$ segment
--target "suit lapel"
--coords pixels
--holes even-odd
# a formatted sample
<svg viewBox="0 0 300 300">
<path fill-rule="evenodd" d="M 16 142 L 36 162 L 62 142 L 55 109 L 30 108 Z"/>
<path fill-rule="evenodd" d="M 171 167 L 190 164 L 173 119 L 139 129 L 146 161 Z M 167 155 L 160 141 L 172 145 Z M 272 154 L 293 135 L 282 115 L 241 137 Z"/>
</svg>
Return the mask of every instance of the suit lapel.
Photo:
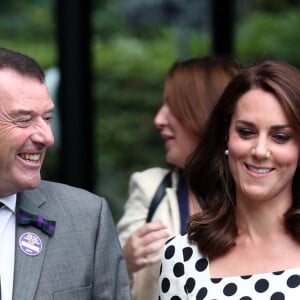
<svg viewBox="0 0 300 300">
<path fill-rule="evenodd" d="M 38 286 L 39 280 L 41 274 L 49 237 L 49 236 L 41 231 L 41 230 L 30 225 L 22 226 L 17 224 L 16 227 L 15 256 L 13 299 L 31 300 L 35 298 L 36 290 Z M 17 196 L 16 212 L 20 208 L 33 214 L 44 215 L 43 209 L 41 207 L 45 201 L 41 197 L 35 198 L 37 199 L 28 198 L 22 193 Z M 27 233 L 32 233 L 32 236 L 40 239 L 41 244 L 37 243 L 36 246 L 37 246 L 36 250 L 41 249 L 40 253 L 34 256 L 26 254 L 21 248 L 20 245 L 22 235 Z"/>
</svg>

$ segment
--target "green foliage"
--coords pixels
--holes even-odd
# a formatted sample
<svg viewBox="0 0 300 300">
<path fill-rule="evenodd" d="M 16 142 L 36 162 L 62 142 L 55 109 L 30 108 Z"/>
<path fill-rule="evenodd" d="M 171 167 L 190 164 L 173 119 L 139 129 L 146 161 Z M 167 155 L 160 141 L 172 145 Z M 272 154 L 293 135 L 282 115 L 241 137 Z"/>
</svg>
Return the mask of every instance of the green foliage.
<svg viewBox="0 0 300 300">
<path fill-rule="evenodd" d="M 57 58 L 54 31 L 53 1 L 44 0 L 36 1 L 19 1 L 15 0 L 10 2 L 10 4 L 1 4 L 0 9 L 3 7 L 3 11 L 0 15 L 0 25 L 1 47 L 11 48 L 34 57 L 45 69 L 56 64 Z"/>
<path fill-rule="evenodd" d="M 153 119 L 162 102 L 162 90 L 167 71 L 178 57 L 178 46 L 177 31 L 172 28 L 163 28 L 157 35 L 156 39 L 151 40 L 134 37 L 117 35 L 104 41 L 99 38 L 95 37 L 93 41 L 93 62 L 95 110 L 96 120 L 95 129 L 96 155 L 98 170 L 98 182 L 97 191 L 108 199 L 114 212 L 116 220 L 122 211 L 123 204 L 127 197 L 129 176 L 132 172 L 155 166 L 165 166 L 165 152 L 158 131 L 153 125 Z M 191 39 L 187 48 L 195 55 L 204 54 L 207 48 L 207 38 L 197 39 L 195 33 L 190 33 Z"/>
<path fill-rule="evenodd" d="M 37 3 L 32 2 L 28 3 L 21 1 L 13 1 L 5 10 L 5 15 L 0 16 L 0 28 L 1 38 L 9 40 L 15 39 L 21 42 L 28 43 L 28 41 L 43 41 L 44 44 L 46 41 L 50 42 L 53 38 L 54 22 L 53 14 L 49 13 L 53 11 L 53 1 L 36 1 Z"/>
<path fill-rule="evenodd" d="M 15 40 L 9 39 L 11 40 L 2 40 L 1 43 L 1 47 L 12 49 L 31 56 L 35 58 L 35 60 L 39 62 L 44 69 L 46 69 L 54 65 L 56 65 L 57 59 L 56 47 L 53 43 L 49 43 L 49 44 L 42 41 L 38 42 L 39 41 L 30 42 L 32 43 L 27 43 L 23 41 Z"/>
<path fill-rule="evenodd" d="M 166 71 L 169 66 L 170 62 L 174 60 L 176 56 L 176 41 L 173 34 L 166 30 L 166 33 L 162 37 L 152 41 L 143 40 L 132 37 L 121 36 L 119 35 L 115 36 L 111 39 L 104 42 L 100 39 L 93 39 L 93 67 L 95 71 L 99 70 L 117 78 L 126 78 L 131 76 L 135 77 L 138 75 L 144 77 L 153 77 Z"/>
<path fill-rule="evenodd" d="M 253 6 L 258 7 L 259 7 L 260 10 L 265 12 L 275 14 L 279 12 L 280 13 L 283 11 L 290 9 L 294 7 L 296 8 L 298 6 L 299 8 L 299 1 L 297 0 L 289 0 L 285 1 L 281 0 L 253 0 L 250 2 L 253 2 Z"/>
<path fill-rule="evenodd" d="M 93 12 L 91 17 L 91 21 L 93 28 L 93 36 L 100 36 L 104 40 L 109 39 L 115 35 L 125 34 L 126 30 L 126 26 L 123 21 L 120 17 L 120 5 L 114 0 L 108 1 L 94 1 Z"/>
<path fill-rule="evenodd" d="M 153 118 L 162 102 L 162 89 L 167 71 L 174 61 L 180 58 L 209 54 L 211 50 L 210 31 L 200 31 L 157 24 L 134 30 L 127 26 L 122 16 L 120 2 L 113 0 L 98 0 L 93 3 L 92 26 L 93 26 L 92 39 L 93 102 L 95 121 L 95 160 L 97 171 L 97 192 L 106 197 L 111 205 L 115 219 L 119 218 L 127 196 L 129 175 L 133 172 L 154 166 L 163 166 L 165 162 L 165 152 L 157 130 L 153 127 Z M 300 7 L 288 5 L 288 1 L 260 1 L 256 3 L 256 11 L 249 11 L 236 25 L 235 46 L 237 58 L 242 62 L 248 63 L 267 58 L 282 59 L 300 67 L 300 38 Z M 23 1 L 16 0 L 8 2 L 3 0 L 0 6 L 0 24 L 1 46 L 11 48 L 34 57 L 45 69 L 57 64 L 57 57 L 54 32 L 55 26 L 53 9 L 54 1 L 46 0 Z M 55 178 L 56 152 L 51 149 L 48 154 L 43 172 L 46 178 Z M 263 11 L 257 9 L 258 4 L 263 6 Z"/>
<path fill-rule="evenodd" d="M 299 37 L 300 35 L 300 9 L 296 10 L 289 10 L 278 13 L 276 15 L 265 12 L 261 12 L 257 11 L 253 13 L 239 25 L 236 38 L 237 43 L 236 44 L 237 55 L 243 62 L 255 62 L 262 59 L 269 58 L 279 59 L 287 61 L 296 66 L 300 67 L 300 57 L 299 53 L 300 41 Z"/>
<path fill-rule="evenodd" d="M 94 93 L 96 112 L 95 136 L 97 153 L 96 154 L 99 178 L 98 187 L 99 193 L 108 198 L 114 211 L 116 218 L 121 214 L 123 204 L 127 196 L 128 182 L 130 174 L 135 171 L 151 166 L 164 164 L 164 151 L 157 132 L 153 126 L 153 118 L 158 108 L 162 104 L 161 95 L 165 73 L 175 57 L 169 54 L 174 52 L 171 39 L 169 43 L 158 41 L 151 43 L 134 38 L 126 38 L 118 36 L 105 43 L 95 40 L 93 46 Z"/>
</svg>

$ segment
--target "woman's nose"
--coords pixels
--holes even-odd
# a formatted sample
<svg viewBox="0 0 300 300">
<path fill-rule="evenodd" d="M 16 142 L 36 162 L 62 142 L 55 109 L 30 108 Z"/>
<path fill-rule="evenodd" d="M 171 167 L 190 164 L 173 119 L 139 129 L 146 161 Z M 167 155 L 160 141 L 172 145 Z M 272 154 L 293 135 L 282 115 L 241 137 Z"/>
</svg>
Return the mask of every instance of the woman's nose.
<svg viewBox="0 0 300 300">
<path fill-rule="evenodd" d="M 258 159 L 266 159 L 270 157 L 271 156 L 271 152 L 269 148 L 268 143 L 264 140 L 259 140 L 255 146 L 251 149 L 251 154 L 257 158 Z"/>
<path fill-rule="evenodd" d="M 154 118 L 154 126 L 159 129 L 163 127 L 167 124 L 167 117 L 168 109 L 166 105 L 162 105 L 161 107 Z"/>
</svg>

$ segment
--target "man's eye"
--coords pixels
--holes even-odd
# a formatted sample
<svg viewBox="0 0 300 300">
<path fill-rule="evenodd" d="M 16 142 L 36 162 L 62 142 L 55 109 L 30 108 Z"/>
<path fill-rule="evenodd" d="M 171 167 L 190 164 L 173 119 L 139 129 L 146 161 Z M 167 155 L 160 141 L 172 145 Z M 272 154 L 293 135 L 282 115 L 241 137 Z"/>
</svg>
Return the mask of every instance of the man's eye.
<svg viewBox="0 0 300 300">
<path fill-rule="evenodd" d="M 250 136 L 254 133 L 253 130 L 252 130 L 245 128 L 238 128 L 237 130 L 238 134 L 242 137 L 248 137 Z"/>
<path fill-rule="evenodd" d="M 45 116 L 44 119 L 49 125 L 53 119 L 53 116 L 51 115 L 47 116 Z"/>
<path fill-rule="evenodd" d="M 15 123 L 22 127 L 25 127 L 29 125 L 31 121 L 31 119 L 17 119 Z"/>
</svg>

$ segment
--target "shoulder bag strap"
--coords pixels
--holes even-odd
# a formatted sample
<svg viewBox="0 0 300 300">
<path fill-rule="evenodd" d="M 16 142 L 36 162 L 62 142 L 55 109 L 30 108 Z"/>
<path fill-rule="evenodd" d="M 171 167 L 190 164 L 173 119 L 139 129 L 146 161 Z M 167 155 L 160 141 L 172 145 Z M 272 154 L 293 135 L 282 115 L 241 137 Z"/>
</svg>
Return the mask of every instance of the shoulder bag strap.
<svg viewBox="0 0 300 300">
<path fill-rule="evenodd" d="M 172 173 L 171 171 L 167 173 L 158 187 L 155 194 L 152 199 L 151 202 L 148 212 L 147 219 L 146 217 L 146 222 L 150 222 L 156 209 L 161 201 L 165 194 L 166 190 L 167 187 L 171 187 L 172 182 L 172 178 L 171 177 Z"/>
</svg>

